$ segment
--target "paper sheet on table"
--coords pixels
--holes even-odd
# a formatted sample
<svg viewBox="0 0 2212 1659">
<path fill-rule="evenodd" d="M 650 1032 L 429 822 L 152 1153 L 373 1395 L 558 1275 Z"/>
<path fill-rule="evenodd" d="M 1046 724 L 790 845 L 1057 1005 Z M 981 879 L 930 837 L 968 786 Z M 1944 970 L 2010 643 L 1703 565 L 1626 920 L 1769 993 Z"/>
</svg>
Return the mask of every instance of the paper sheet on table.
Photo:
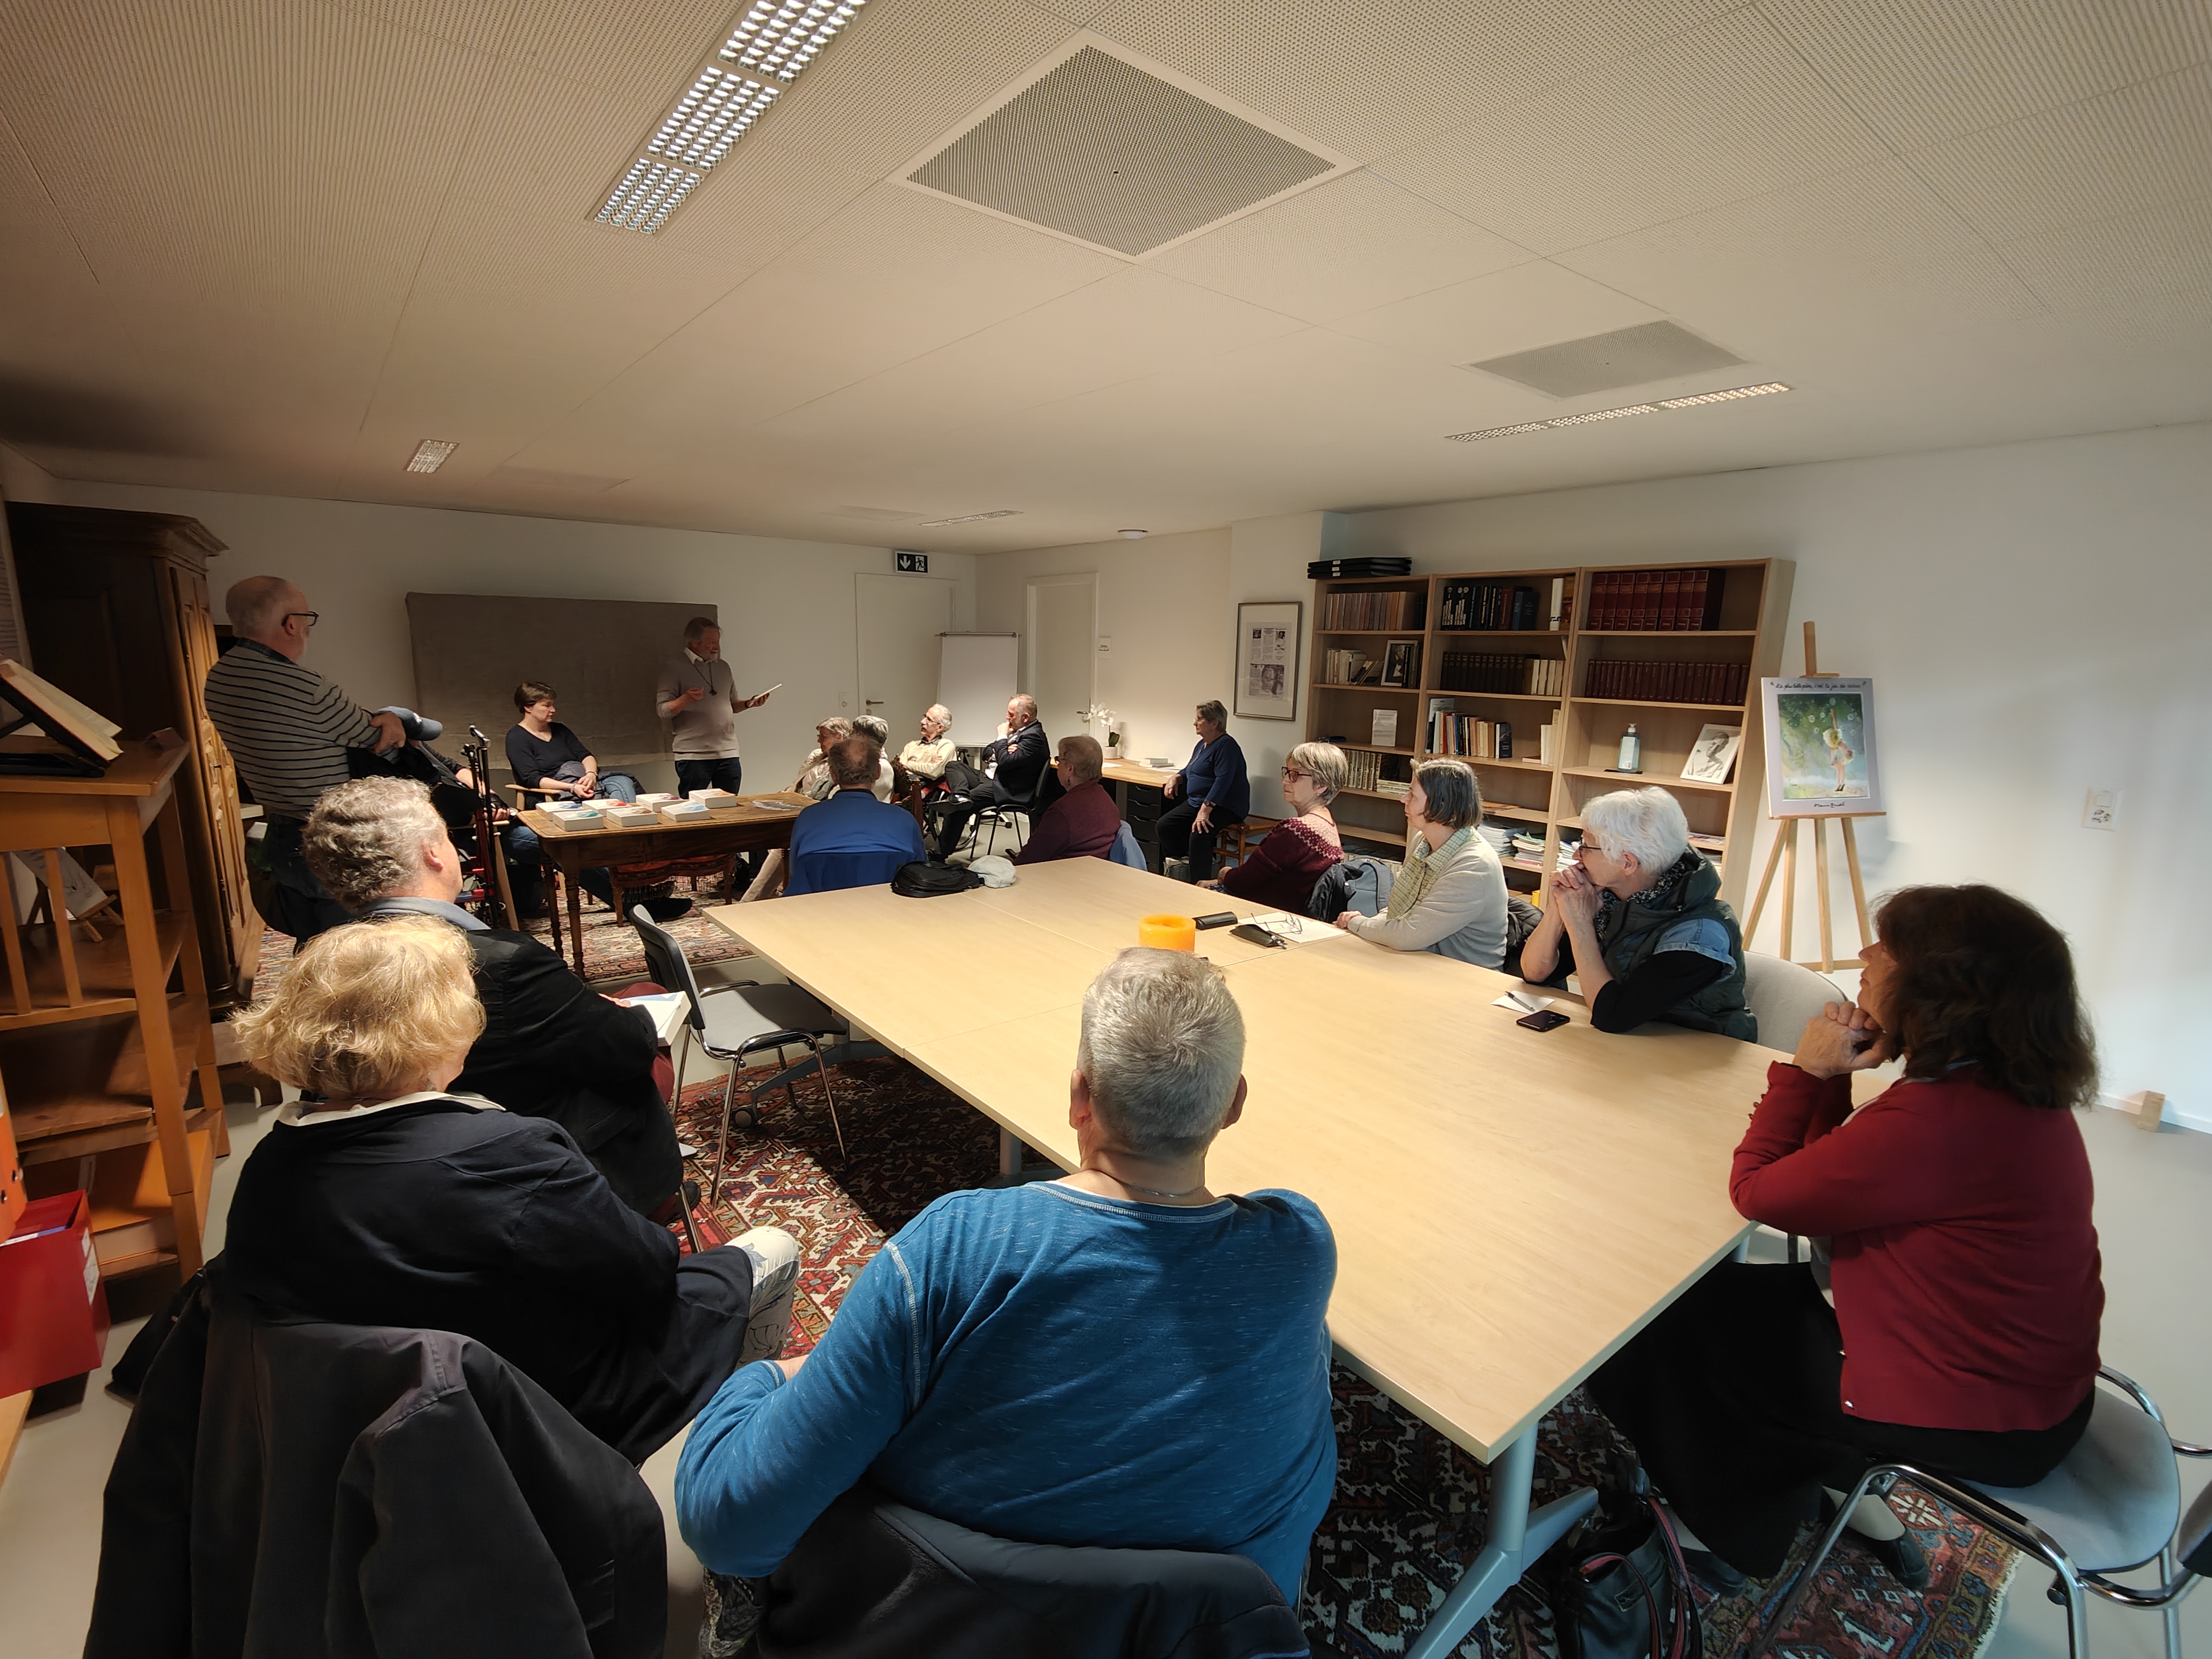
<svg viewBox="0 0 2212 1659">
<path fill-rule="evenodd" d="M 1551 1007 L 1554 1000 L 1523 991 L 1510 991 L 1493 1000 L 1493 1005 L 1510 1010 L 1523 1015 L 1543 1011 Z"/>
<path fill-rule="evenodd" d="M 1284 940 L 1286 945 L 1303 945 L 1321 942 L 1328 939 L 1352 938 L 1349 933 L 1337 928 L 1331 923 L 1279 910 L 1255 912 L 1248 921 Z"/>
<path fill-rule="evenodd" d="M 644 1008 L 653 1017 L 659 1041 L 672 1043 L 678 1032 L 688 1016 L 688 998 L 681 993 L 647 994 L 619 1000 L 628 1006 Z"/>
</svg>

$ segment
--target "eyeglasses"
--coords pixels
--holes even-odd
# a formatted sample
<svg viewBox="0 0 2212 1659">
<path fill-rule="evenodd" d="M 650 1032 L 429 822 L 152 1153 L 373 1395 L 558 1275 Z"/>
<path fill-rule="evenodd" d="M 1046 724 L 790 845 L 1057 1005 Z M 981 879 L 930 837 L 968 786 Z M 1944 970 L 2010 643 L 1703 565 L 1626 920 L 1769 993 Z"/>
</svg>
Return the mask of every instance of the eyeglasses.
<svg viewBox="0 0 2212 1659">
<path fill-rule="evenodd" d="M 308 629 L 312 629 L 319 622 L 319 613 L 314 611 L 285 613 L 285 619 L 301 616 L 307 619 Z"/>
<path fill-rule="evenodd" d="M 1318 775 L 1286 766 L 1280 769 L 1280 775 L 1286 780 L 1310 779 L 1316 778 Z"/>
</svg>

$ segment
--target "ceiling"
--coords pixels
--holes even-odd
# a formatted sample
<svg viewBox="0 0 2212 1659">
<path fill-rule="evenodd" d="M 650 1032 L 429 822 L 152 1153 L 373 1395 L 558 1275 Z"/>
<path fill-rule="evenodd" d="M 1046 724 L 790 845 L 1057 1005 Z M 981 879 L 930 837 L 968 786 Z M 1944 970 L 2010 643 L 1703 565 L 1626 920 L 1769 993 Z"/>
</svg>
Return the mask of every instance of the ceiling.
<svg viewBox="0 0 2212 1659">
<path fill-rule="evenodd" d="M 989 551 L 1299 511 L 1417 502 L 2212 417 L 2212 0 L 872 0 L 652 238 L 594 222 L 610 185 L 733 20 L 728 0 L 0 0 L 0 437 L 59 476 Z M 1243 216 L 1133 260 L 897 181 L 1083 32 L 1352 165 Z M 1650 386 L 1559 399 L 1463 365 L 1666 319 L 1745 361 Z M 1447 434 L 1770 380 L 1790 393 L 1467 444 Z M 423 437 L 459 445 L 434 477 L 403 471 Z M 923 521 L 1000 509 L 1018 516 L 934 529 Z"/>
</svg>

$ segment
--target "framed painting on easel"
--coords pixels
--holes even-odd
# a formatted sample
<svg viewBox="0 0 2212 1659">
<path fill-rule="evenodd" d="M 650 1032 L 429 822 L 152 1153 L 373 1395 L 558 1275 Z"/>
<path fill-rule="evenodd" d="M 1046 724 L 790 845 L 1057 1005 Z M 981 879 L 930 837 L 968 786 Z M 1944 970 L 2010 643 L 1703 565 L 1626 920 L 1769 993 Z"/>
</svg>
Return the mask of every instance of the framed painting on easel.
<svg viewBox="0 0 2212 1659">
<path fill-rule="evenodd" d="M 1796 679 L 1767 678 L 1761 680 L 1769 817 L 1779 818 L 1865 816 L 1883 812 L 1877 763 L 1871 679 L 1814 675 Z"/>
</svg>

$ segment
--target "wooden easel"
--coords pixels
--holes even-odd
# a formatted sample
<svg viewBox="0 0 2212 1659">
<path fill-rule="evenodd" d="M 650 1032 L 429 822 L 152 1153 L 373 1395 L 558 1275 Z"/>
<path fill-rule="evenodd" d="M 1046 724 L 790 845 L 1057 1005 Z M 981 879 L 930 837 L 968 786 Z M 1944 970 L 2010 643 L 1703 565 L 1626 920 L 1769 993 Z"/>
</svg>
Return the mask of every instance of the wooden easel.
<svg viewBox="0 0 2212 1659">
<path fill-rule="evenodd" d="M 1886 815 L 1880 811 L 1813 816 L 1814 873 L 1820 956 L 1818 961 L 1804 964 L 1826 971 L 1858 967 L 1858 958 L 1837 959 L 1832 946 L 1826 827 L 1832 818 L 1838 822 L 1863 946 L 1873 938 L 1854 826 L 1856 817 Z M 1799 826 L 1802 817 L 1781 817 L 1742 935 L 1747 947 L 1754 936 L 1778 863 L 1784 872 L 1778 956 L 1792 961 Z M 1814 623 L 1804 623 L 1805 678 L 1838 678 L 1818 670 Z"/>
</svg>

